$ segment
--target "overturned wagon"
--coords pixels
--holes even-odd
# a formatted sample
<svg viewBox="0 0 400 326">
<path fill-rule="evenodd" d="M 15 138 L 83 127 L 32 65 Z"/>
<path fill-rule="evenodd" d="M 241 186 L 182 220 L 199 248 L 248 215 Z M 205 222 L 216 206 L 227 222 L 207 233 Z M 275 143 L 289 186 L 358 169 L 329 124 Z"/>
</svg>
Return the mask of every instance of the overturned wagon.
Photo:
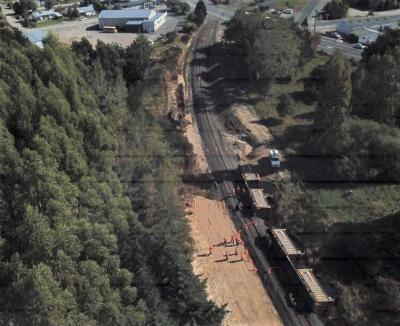
<svg viewBox="0 0 400 326">
<path fill-rule="evenodd" d="M 313 311 L 317 313 L 321 313 L 325 311 L 330 303 L 334 300 L 329 296 L 327 294 L 320 284 L 312 270 L 308 268 L 296 269 L 298 278 L 299 278 L 302 285 L 300 293 L 304 302 L 306 308 Z"/>
<path fill-rule="evenodd" d="M 249 188 L 249 193 L 253 210 L 258 213 L 257 215 L 261 217 L 262 216 L 268 217 L 268 215 L 270 212 L 271 207 L 267 201 L 263 189 L 257 188 Z"/>
</svg>

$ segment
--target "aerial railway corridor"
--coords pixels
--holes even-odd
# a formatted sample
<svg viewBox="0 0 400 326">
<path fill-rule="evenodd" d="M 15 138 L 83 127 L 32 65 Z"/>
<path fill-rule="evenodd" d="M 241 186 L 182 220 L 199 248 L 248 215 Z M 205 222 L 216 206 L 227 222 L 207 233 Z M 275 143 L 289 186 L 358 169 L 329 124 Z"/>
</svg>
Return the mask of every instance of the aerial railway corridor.
<svg viewBox="0 0 400 326">
<path fill-rule="evenodd" d="M 216 33 L 219 21 L 217 19 L 208 17 L 198 32 L 193 42 L 193 52 L 190 59 L 193 63 L 189 65 L 189 79 L 190 80 L 194 114 L 202 139 L 207 158 L 211 171 L 216 173 L 221 172 L 227 175 L 228 171 L 234 171 L 238 165 L 237 159 L 233 155 L 233 151 L 225 144 L 221 136 L 223 129 L 214 113 L 211 111 L 212 105 L 208 104 L 204 89 L 210 85 L 202 77 L 202 73 L 206 73 L 206 68 L 204 68 L 197 62 L 209 60 L 208 55 L 204 53 L 209 46 L 216 42 Z M 243 230 L 242 235 L 251 255 L 257 266 L 261 278 L 281 318 L 285 325 L 302 325 L 319 324 L 318 318 L 314 318 L 315 322 L 311 322 L 306 316 L 297 313 L 287 304 L 286 300 L 285 293 L 274 273 L 266 273 L 271 267 L 264 254 L 255 244 L 255 240 L 260 236 L 265 236 L 265 228 L 259 223 L 253 223 L 253 219 L 244 216 L 236 210 L 238 203 L 232 181 L 222 180 L 218 185 L 222 194 L 224 195 L 227 205 L 231 210 L 231 216 L 235 224 L 239 230 Z M 249 227 L 245 228 L 246 223 Z"/>
</svg>

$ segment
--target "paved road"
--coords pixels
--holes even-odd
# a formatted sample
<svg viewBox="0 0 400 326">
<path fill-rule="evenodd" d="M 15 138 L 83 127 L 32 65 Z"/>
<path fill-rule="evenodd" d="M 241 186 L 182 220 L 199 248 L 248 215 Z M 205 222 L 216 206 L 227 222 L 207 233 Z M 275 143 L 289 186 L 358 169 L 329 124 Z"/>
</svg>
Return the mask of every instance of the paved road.
<svg viewBox="0 0 400 326">
<path fill-rule="evenodd" d="M 400 15 L 394 15 L 392 16 L 372 17 L 366 18 L 368 17 L 361 17 L 357 18 L 349 19 L 353 24 L 353 26 L 360 28 L 365 28 L 376 29 L 382 26 L 387 26 L 395 24 L 400 20 Z M 317 21 L 317 31 L 322 31 L 336 30 L 336 24 L 342 20 L 340 19 L 338 20 L 331 20 L 325 21 L 323 20 Z"/>
<path fill-rule="evenodd" d="M 362 51 L 363 50 L 354 48 L 352 44 L 337 41 L 336 39 L 323 36 L 321 38 L 321 42 L 319 46 L 319 49 L 328 54 L 332 54 L 335 50 L 335 49 L 343 51 L 344 55 L 350 59 L 359 60 L 361 59 L 361 55 Z"/>
<path fill-rule="evenodd" d="M 316 18 L 312 17 L 315 15 L 316 11 L 321 11 L 330 0 L 309 0 L 306 4 L 299 12 L 295 14 L 295 21 L 300 24 L 304 21 L 305 18 L 307 18 L 308 24 L 312 29 Z"/>
<path fill-rule="evenodd" d="M 225 20 L 229 20 L 234 14 L 234 10 L 226 8 L 221 8 L 213 4 L 212 2 L 205 0 L 204 2 L 207 8 L 207 11 L 208 15 Z M 186 2 L 192 7 L 190 8 L 195 8 L 196 5 L 198 0 L 186 0 Z"/>
<path fill-rule="evenodd" d="M 235 210 L 238 203 L 234 193 L 229 171 L 236 170 L 238 163 L 238 158 L 231 146 L 224 140 L 225 127 L 220 121 L 214 107 L 211 96 L 206 90 L 217 80 L 205 80 L 201 77 L 214 68 L 217 60 L 213 59 L 213 55 L 203 50 L 216 42 L 216 34 L 220 19 L 209 16 L 198 32 L 193 44 L 193 52 L 189 59 L 188 74 L 194 117 L 200 133 L 211 172 L 218 175 L 218 187 L 231 211 L 231 217 L 238 229 L 244 229 L 244 225 L 248 220 L 239 212 Z M 298 314 L 287 304 L 285 294 L 274 273 L 269 276 L 265 273 L 270 266 L 263 251 L 256 246 L 255 241 L 261 231 L 263 236 L 266 232 L 251 226 L 249 230 L 245 230 L 242 235 L 260 272 L 260 276 L 284 324 L 297 326 L 308 325 L 322 325 L 315 313 L 308 316 Z M 216 76 L 219 81 L 224 78 L 223 74 Z M 261 222 L 257 220 L 259 227 Z"/>
</svg>

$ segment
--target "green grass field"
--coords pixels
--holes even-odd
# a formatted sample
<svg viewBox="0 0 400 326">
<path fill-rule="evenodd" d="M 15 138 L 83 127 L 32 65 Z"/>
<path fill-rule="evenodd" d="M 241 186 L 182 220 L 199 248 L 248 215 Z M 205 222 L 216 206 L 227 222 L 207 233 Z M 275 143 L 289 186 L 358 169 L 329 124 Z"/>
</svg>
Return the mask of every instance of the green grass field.
<svg viewBox="0 0 400 326">
<path fill-rule="evenodd" d="M 56 20 L 52 20 L 48 19 L 50 20 L 46 20 L 38 22 L 35 25 L 35 27 L 41 27 L 51 25 L 62 24 L 63 22 L 63 20 L 62 19 Z"/>
<path fill-rule="evenodd" d="M 357 223 L 381 218 L 399 211 L 400 207 L 400 185 L 373 185 L 369 184 L 363 185 L 356 185 L 349 184 L 337 186 L 332 185 L 319 187 L 315 186 L 307 185 L 307 191 L 316 205 L 321 208 L 327 213 L 330 223 L 344 222 L 349 223 Z M 345 195 L 349 190 L 353 191 L 351 195 Z"/>
</svg>

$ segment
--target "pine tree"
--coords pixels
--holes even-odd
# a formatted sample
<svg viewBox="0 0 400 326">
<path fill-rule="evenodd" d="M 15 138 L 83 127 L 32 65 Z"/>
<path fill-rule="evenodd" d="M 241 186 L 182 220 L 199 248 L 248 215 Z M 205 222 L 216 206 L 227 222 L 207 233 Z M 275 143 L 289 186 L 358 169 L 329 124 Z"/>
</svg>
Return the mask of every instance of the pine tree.
<svg viewBox="0 0 400 326">
<path fill-rule="evenodd" d="M 292 102 L 290 98 L 287 94 L 284 94 L 279 97 L 279 102 L 276 109 L 280 117 L 284 119 L 287 115 L 292 113 L 293 109 L 292 104 Z"/>
<path fill-rule="evenodd" d="M 196 19 L 196 23 L 199 25 L 201 25 L 204 21 L 207 15 L 207 9 L 203 1 L 201 0 L 199 0 L 195 8 L 194 12 Z"/>
<path fill-rule="evenodd" d="M 314 123 L 320 132 L 320 134 L 330 130 L 334 130 L 340 127 L 349 112 L 349 106 L 352 92 L 351 75 L 352 70 L 350 62 L 346 59 L 342 53 L 337 51 L 333 55 L 327 63 L 327 78 L 323 87 L 318 96 L 318 102 L 314 118 Z"/>
</svg>

